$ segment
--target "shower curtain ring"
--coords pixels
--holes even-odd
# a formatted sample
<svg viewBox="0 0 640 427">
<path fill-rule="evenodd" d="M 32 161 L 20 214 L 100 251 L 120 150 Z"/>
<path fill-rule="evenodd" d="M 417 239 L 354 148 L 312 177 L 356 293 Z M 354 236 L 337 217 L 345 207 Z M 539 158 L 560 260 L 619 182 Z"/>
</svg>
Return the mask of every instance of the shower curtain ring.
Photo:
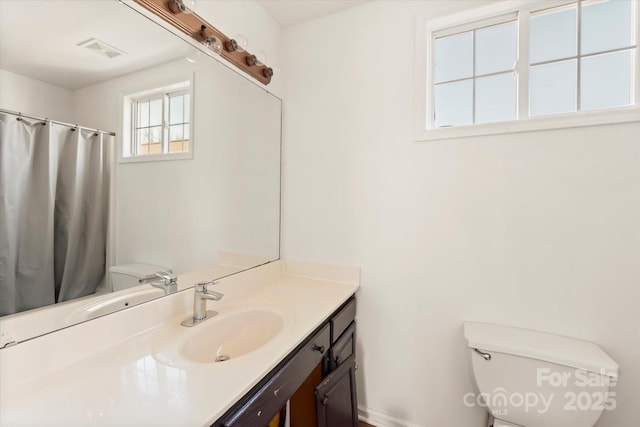
<svg viewBox="0 0 640 427">
<path fill-rule="evenodd" d="M 21 113 L 19 112 L 18 114 L 17 121 L 22 121 Z"/>
<path fill-rule="evenodd" d="M 72 133 L 74 131 L 76 131 L 78 125 L 76 125 L 72 128 L 71 129 Z"/>
</svg>

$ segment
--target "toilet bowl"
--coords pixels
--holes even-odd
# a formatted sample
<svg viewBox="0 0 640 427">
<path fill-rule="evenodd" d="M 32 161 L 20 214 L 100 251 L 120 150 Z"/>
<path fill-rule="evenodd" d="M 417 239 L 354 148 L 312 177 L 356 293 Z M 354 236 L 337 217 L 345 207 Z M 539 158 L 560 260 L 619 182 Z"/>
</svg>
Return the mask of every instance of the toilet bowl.
<svg viewBox="0 0 640 427">
<path fill-rule="evenodd" d="M 477 393 L 474 403 L 484 407 L 494 418 L 493 427 L 593 427 L 604 410 L 615 409 L 615 394 L 609 389 L 614 386 L 618 377 L 618 364 L 599 347 L 591 342 L 545 333 L 504 326 L 474 322 L 464 322 L 464 335 L 468 349 L 473 377 Z"/>
</svg>

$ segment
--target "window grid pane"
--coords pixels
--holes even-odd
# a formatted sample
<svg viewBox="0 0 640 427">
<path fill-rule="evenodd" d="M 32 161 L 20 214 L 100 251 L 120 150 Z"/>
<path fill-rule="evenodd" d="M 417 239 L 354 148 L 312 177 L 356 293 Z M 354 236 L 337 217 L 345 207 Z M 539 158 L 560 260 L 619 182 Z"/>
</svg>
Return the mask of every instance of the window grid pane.
<svg viewBox="0 0 640 427">
<path fill-rule="evenodd" d="M 137 153 L 142 154 L 148 154 L 148 148 L 149 132 L 147 128 L 137 130 L 136 135 L 137 149 Z"/>
<path fill-rule="evenodd" d="M 624 49 L 632 44 L 631 36 L 632 8 L 630 0 L 604 0 L 596 3 L 578 2 L 568 6 L 553 9 L 531 19 L 530 42 L 529 91 L 529 116 L 533 116 L 607 108 L 629 105 L 632 99 L 631 75 L 633 74 L 631 57 L 637 48 Z M 568 56 L 573 50 L 573 37 L 568 36 L 573 29 L 571 22 L 579 4 L 580 11 L 575 17 L 577 23 L 576 38 L 580 38 L 580 44 L 576 44 L 576 52 Z M 568 76 L 567 62 L 575 62 L 575 79 Z M 551 74 L 554 70 L 560 74 L 555 76 Z M 574 97 L 575 101 L 571 102 L 570 97 Z"/>
<path fill-rule="evenodd" d="M 137 112 L 137 121 L 136 123 L 138 128 L 147 127 L 149 126 L 149 101 L 139 102 Z"/>
<path fill-rule="evenodd" d="M 184 123 L 184 95 L 179 95 L 177 96 L 169 96 L 169 122 L 171 125 L 180 123 Z"/>
<path fill-rule="evenodd" d="M 170 111 L 169 115 L 170 119 L 169 134 L 169 142 L 168 147 L 169 153 L 188 152 L 188 145 L 187 145 L 189 137 L 188 130 L 189 129 L 188 124 L 188 102 L 189 96 L 187 92 L 182 94 L 174 95 L 169 97 L 170 101 L 169 100 Z"/>
<path fill-rule="evenodd" d="M 145 99 L 134 101 L 133 134 L 134 142 L 131 147 L 134 153 L 139 155 L 189 152 L 189 101 L 190 97 L 188 92 L 181 91 Z"/>
<path fill-rule="evenodd" d="M 498 24 L 479 23 L 478 28 L 465 27 L 464 32 L 435 38 L 432 56 L 434 73 L 432 86 L 433 126 L 437 128 L 500 121 L 513 121 L 519 118 L 635 105 L 634 85 L 637 48 L 633 30 L 636 26 L 633 0 L 609 0 L 579 1 L 531 13 L 525 6 L 520 10 L 517 20 Z M 526 69 L 519 78 L 510 73 L 517 58 L 519 31 L 523 31 L 519 22 L 524 11 L 525 15 L 524 35 L 520 47 L 527 57 L 523 58 Z M 518 88 L 518 80 L 526 86 Z M 528 100 L 518 101 L 524 95 Z M 441 29 L 440 35 L 448 30 Z"/>
<path fill-rule="evenodd" d="M 473 124 L 473 78 L 465 80 L 442 84 L 435 87 L 435 100 L 436 108 L 435 123 L 436 127 L 445 127 Z"/>
<path fill-rule="evenodd" d="M 631 104 L 631 91 L 632 85 L 631 78 L 632 72 L 633 56 L 630 50 L 591 56 L 581 59 L 581 67 L 582 71 L 580 85 L 580 92 L 581 110 L 589 110 L 625 106 Z"/>
<path fill-rule="evenodd" d="M 581 3 L 581 54 L 585 54 L 603 52 L 615 49 L 630 47 L 632 44 L 632 4 L 631 0 L 607 0 L 593 3 Z"/>
<path fill-rule="evenodd" d="M 473 76 L 473 32 L 469 31 L 460 34 L 439 38 L 435 40 L 435 77 L 434 81 L 438 83 L 468 78 Z"/>
<path fill-rule="evenodd" d="M 498 72 L 511 71 L 516 61 L 517 47 L 517 29 L 515 20 L 503 24 L 482 28 L 475 31 L 475 66 L 474 73 L 476 77 L 491 74 Z"/>
<path fill-rule="evenodd" d="M 563 7 L 550 9 L 539 12 L 532 15 L 530 21 L 529 44 L 529 60 L 530 64 L 534 64 L 547 61 L 567 59 L 576 56 L 577 52 L 577 18 L 577 5 L 573 4 Z"/>
<path fill-rule="evenodd" d="M 149 126 L 158 126 L 162 125 L 163 117 L 163 103 L 162 99 L 153 99 L 155 100 L 150 100 L 149 105 Z"/>
<path fill-rule="evenodd" d="M 436 127 L 458 126 L 484 122 L 491 122 L 515 119 L 517 110 L 516 99 L 516 80 L 512 71 L 515 65 L 517 52 L 517 23 L 513 21 L 479 28 L 459 34 L 435 39 L 434 123 Z M 492 94 L 487 89 L 497 82 L 500 91 Z M 509 100 L 508 105 L 494 105 L 500 100 Z M 478 107 L 486 110 L 479 113 Z M 462 70 L 453 68 L 460 65 Z M 447 53 L 447 49 L 456 51 Z M 483 79 L 482 83 L 478 84 L 479 79 Z"/>
<path fill-rule="evenodd" d="M 573 60 L 555 62 L 532 66 L 530 67 L 529 78 L 529 91 L 530 95 L 529 104 L 529 112 L 530 116 L 535 116 L 569 112 L 575 112 L 577 109 L 577 60 Z"/>
<path fill-rule="evenodd" d="M 476 80 L 475 91 L 476 89 L 475 104 L 475 123 L 482 123 L 506 121 L 510 121 L 515 119 L 517 109 L 516 104 L 517 100 L 516 93 L 516 79 L 512 72 L 500 74 L 485 77 L 480 77 Z"/>
</svg>

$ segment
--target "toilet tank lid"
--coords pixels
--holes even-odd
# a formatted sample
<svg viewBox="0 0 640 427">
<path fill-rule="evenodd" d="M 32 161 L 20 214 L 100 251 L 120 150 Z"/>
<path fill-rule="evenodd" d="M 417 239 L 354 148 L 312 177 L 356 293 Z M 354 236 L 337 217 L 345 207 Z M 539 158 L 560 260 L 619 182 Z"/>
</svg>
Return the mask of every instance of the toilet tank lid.
<svg viewBox="0 0 640 427">
<path fill-rule="evenodd" d="M 133 276 L 140 278 L 158 271 L 164 271 L 171 272 L 171 269 L 166 267 L 151 264 L 141 263 L 127 263 L 129 264 L 114 265 L 108 270 L 112 273 L 118 273 Z"/>
<path fill-rule="evenodd" d="M 490 352 L 491 351 L 536 359 L 571 367 L 609 376 L 614 378 L 618 378 L 618 364 L 597 345 L 592 342 L 546 333 L 512 327 L 476 322 L 468 322 L 464 323 L 464 336 L 468 347 Z"/>
</svg>

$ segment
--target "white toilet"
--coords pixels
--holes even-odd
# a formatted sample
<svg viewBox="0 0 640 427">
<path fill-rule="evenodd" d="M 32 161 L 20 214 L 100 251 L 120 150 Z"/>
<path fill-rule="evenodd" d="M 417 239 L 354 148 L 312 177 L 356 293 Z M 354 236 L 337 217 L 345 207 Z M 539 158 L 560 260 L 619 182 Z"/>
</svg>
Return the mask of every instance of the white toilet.
<svg viewBox="0 0 640 427">
<path fill-rule="evenodd" d="M 516 328 L 476 322 L 464 322 L 464 334 L 470 357 L 472 371 L 478 394 L 465 396 L 465 404 L 469 406 L 483 406 L 494 416 L 493 427 L 592 427 L 605 409 L 615 409 L 615 395 L 610 388 L 615 385 L 618 377 L 618 364 L 599 347 L 591 342 L 545 333 Z"/>
<path fill-rule="evenodd" d="M 151 264 L 139 263 L 131 263 L 127 264 L 115 265 L 109 268 L 111 275 L 111 283 L 113 292 L 140 285 L 139 280 L 160 271 L 172 273 L 172 269 L 165 267 Z"/>
</svg>

